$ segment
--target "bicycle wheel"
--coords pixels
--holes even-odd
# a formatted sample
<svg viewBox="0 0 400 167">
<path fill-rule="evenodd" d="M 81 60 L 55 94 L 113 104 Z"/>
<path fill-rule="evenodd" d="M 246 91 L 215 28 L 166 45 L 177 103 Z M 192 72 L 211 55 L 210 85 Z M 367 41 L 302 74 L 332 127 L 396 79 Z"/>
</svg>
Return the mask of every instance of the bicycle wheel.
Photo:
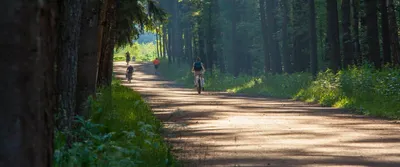
<svg viewBox="0 0 400 167">
<path fill-rule="evenodd" d="M 201 84 L 201 79 L 198 79 L 197 88 L 198 94 L 201 94 L 202 87 Z"/>
</svg>

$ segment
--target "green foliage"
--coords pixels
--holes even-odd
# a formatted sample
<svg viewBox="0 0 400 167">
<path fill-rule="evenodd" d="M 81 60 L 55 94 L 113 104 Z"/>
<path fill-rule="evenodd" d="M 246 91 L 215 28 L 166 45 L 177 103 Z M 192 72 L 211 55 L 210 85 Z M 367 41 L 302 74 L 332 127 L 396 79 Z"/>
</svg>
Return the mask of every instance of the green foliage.
<svg viewBox="0 0 400 167">
<path fill-rule="evenodd" d="M 129 52 L 131 56 L 135 56 L 137 62 L 145 61 L 149 61 L 153 60 L 157 57 L 156 52 L 156 44 L 152 43 L 138 44 L 140 43 L 136 42 L 130 46 L 127 46 L 123 48 L 117 49 L 115 54 L 114 57 L 114 61 L 125 61 L 125 53 L 128 52 Z"/>
<path fill-rule="evenodd" d="M 223 74 L 214 69 L 212 76 L 208 71 L 205 75 L 205 88 L 210 91 L 226 91 L 234 93 L 240 93 L 253 94 L 284 98 L 293 98 L 310 102 L 317 102 L 325 106 L 331 106 L 350 109 L 369 115 L 388 118 L 400 119 L 400 69 L 395 69 L 387 67 L 381 70 L 374 70 L 371 65 L 366 64 L 361 67 L 352 67 L 346 70 L 342 70 L 335 74 L 330 70 L 324 72 L 320 72 L 314 81 L 310 73 L 299 73 L 274 75 L 270 74 L 262 76 L 254 77 L 243 74 L 236 78 L 229 74 Z M 163 66 L 161 71 L 165 77 L 184 83 L 187 87 L 192 87 L 193 83 L 193 76 L 190 72 L 190 67 L 178 68 L 175 64 Z"/>
<path fill-rule="evenodd" d="M 309 86 L 299 92 L 296 97 L 303 100 L 314 101 L 324 105 L 353 109 L 363 113 L 363 114 L 389 118 L 398 119 L 400 118 L 400 84 L 399 80 L 400 74 L 400 70 L 398 69 L 385 68 L 379 71 L 374 69 L 369 65 L 365 65 L 361 67 L 353 67 L 349 69 L 340 71 L 336 74 L 332 73 L 330 70 L 320 73 L 315 81 Z"/>
<path fill-rule="evenodd" d="M 139 34 L 143 33 L 146 30 L 150 31 L 156 29 L 157 24 L 164 22 L 166 18 L 166 14 L 163 9 L 159 8 L 156 4 L 156 1 L 150 0 L 121 0 L 118 5 L 117 12 L 117 28 L 117 36 L 116 40 L 117 44 L 117 47 L 123 47 L 128 44 L 132 44 L 132 40 L 139 38 Z"/>
<path fill-rule="evenodd" d="M 91 119 L 87 120 L 77 117 L 75 121 L 77 128 L 71 132 L 76 138 L 76 142 L 68 150 L 65 146 L 65 132 L 55 131 L 55 166 L 93 166 L 106 167 L 110 166 L 114 167 L 143 166 L 177 166 L 176 162 L 173 156 L 171 155 L 169 146 L 165 143 L 160 135 L 162 128 L 161 122 L 154 117 L 150 108 L 142 99 L 140 95 L 128 88 L 122 86 L 117 82 L 113 82 L 112 89 L 112 97 L 109 97 L 108 93 L 110 89 L 105 89 L 101 91 L 96 100 L 92 100 L 92 114 Z M 110 103 L 112 98 L 112 105 Z"/>
</svg>

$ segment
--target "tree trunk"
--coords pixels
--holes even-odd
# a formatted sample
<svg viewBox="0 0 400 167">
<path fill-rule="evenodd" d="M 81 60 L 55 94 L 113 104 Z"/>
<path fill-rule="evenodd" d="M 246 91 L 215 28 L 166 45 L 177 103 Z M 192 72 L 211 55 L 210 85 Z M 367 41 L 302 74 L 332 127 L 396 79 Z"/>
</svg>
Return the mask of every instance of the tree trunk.
<svg viewBox="0 0 400 167">
<path fill-rule="evenodd" d="M 383 60 L 385 64 L 387 63 L 391 63 L 391 41 L 390 31 L 389 27 L 388 12 L 387 0 L 380 0 L 381 21 L 382 34 L 382 42 L 383 56 Z"/>
<path fill-rule="evenodd" d="M 166 52 L 168 44 L 167 43 L 167 38 L 166 33 L 167 35 L 167 28 L 166 30 L 165 25 L 163 25 L 163 32 L 162 36 L 163 36 L 162 38 L 163 42 L 162 53 L 163 51 L 163 56 L 164 58 L 167 57 L 167 52 Z"/>
<path fill-rule="evenodd" d="M 359 64 L 359 66 L 362 62 L 362 57 L 360 45 L 359 28 L 360 24 L 359 13 L 359 0 L 352 0 L 353 18 L 353 28 L 354 34 L 353 32 L 354 38 L 353 37 L 354 53 L 354 59 L 355 63 Z"/>
<path fill-rule="evenodd" d="M 232 46 L 234 62 L 234 76 L 236 77 L 239 75 L 240 71 L 240 56 L 237 49 L 238 49 L 236 36 L 237 26 L 237 8 L 236 0 L 233 0 L 231 6 L 232 4 L 231 15 L 231 30 Z"/>
<path fill-rule="evenodd" d="M 56 1 L 51 1 L 45 0 L 40 3 L 33 1 L 11 0 L 13 1 L 0 1 L 0 39 L 0 52 L 3 54 L 0 57 L 0 76 L 3 80 L 0 83 L 0 106 L 1 110 L 0 123 L 0 166 L 19 166 L 44 167 L 53 166 L 53 134 L 54 130 L 53 115 L 55 111 L 55 90 L 54 86 L 55 74 L 54 67 L 57 42 L 57 6 Z"/>
<path fill-rule="evenodd" d="M 281 57 L 280 54 L 279 42 L 274 36 L 277 30 L 277 26 L 274 9 L 275 7 L 274 2 L 275 4 L 274 0 L 268 0 L 266 4 L 266 13 L 267 17 L 268 31 L 269 47 L 271 64 L 271 72 L 274 73 L 281 73 L 282 71 Z"/>
<path fill-rule="evenodd" d="M 338 17 L 337 2 L 333 0 L 329 0 L 328 2 L 327 0 L 327 7 L 328 15 L 327 13 L 328 19 L 327 17 L 328 23 L 328 48 L 327 52 L 329 55 L 330 59 L 330 63 L 329 67 L 335 72 L 337 72 L 340 67 L 340 53 L 339 34 Z"/>
<path fill-rule="evenodd" d="M 206 44 L 207 50 L 207 59 L 206 68 L 211 69 L 213 68 L 215 62 L 214 59 L 214 47 L 213 49 L 214 41 L 214 37 L 213 22 L 212 16 L 213 12 L 212 9 L 212 2 L 210 2 L 207 6 L 208 10 L 207 15 L 207 36 L 206 34 L 207 40 Z M 212 76 L 212 70 L 209 70 L 209 71 Z"/>
<path fill-rule="evenodd" d="M 105 87 L 107 87 L 111 86 L 112 79 L 113 59 L 113 54 L 115 43 L 116 31 L 115 33 L 116 25 L 116 0 L 107 0 L 107 8 L 104 9 L 106 13 L 105 21 L 105 25 L 102 38 L 102 42 L 100 58 L 99 65 L 97 82 L 98 86 Z"/>
<path fill-rule="evenodd" d="M 72 125 L 73 118 L 75 114 L 76 101 L 77 71 L 78 55 L 80 32 L 80 27 L 82 12 L 82 4 L 81 0 L 66 0 L 59 4 L 60 15 L 58 55 L 57 60 L 57 82 L 58 100 L 57 105 L 58 109 L 58 113 L 61 117 L 60 124 L 61 128 L 66 131 L 71 129 Z M 72 143 L 71 136 L 67 136 L 67 142 L 70 147 Z"/>
<path fill-rule="evenodd" d="M 367 10 L 366 14 L 367 14 L 366 20 L 367 22 L 367 28 L 368 48 L 368 57 L 369 61 L 373 63 L 376 68 L 380 68 L 381 67 L 380 58 L 379 36 L 377 17 L 377 0 L 366 0 Z"/>
<path fill-rule="evenodd" d="M 316 23 L 315 8 L 315 4 L 314 0 L 309 0 L 310 14 L 310 31 L 309 29 L 310 34 L 310 38 L 311 54 L 310 60 L 311 73 L 314 75 L 312 76 L 316 76 L 318 71 L 318 67 L 317 50 L 317 46 L 316 27 Z"/>
<path fill-rule="evenodd" d="M 353 64 L 353 50 L 352 46 L 351 27 L 351 23 L 350 19 L 351 11 L 351 5 L 349 0 L 343 0 L 342 3 L 341 7 L 342 9 L 342 23 L 343 35 L 342 39 L 343 49 L 343 64 L 346 69 L 348 66 Z"/>
<path fill-rule="evenodd" d="M 267 28 L 266 14 L 265 9 L 266 11 L 266 0 L 259 0 L 260 11 L 261 25 L 263 41 L 263 45 L 264 57 L 264 69 L 265 73 L 271 72 L 270 71 L 271 67 L 270 66 L 270 53 L 268 49 L 269 45 L 268 32 Z"/>
<path fill-rule="evenodd" d="M 388 7 L 389 26 L 391 39 L 392 56 L 393 64 L 397 65 L 400 64 L 400 51 L 398 35 L 398 30 L 396 17 L 395 12 L 395 7 L 393 1 L 394 0 L 389 0 Z"/>
<path fill-rule="evenodd" d="M 160 58 L 159 45 L 160 47 L 159 43 L 158 28 L 157 28 L 155 36 L 156 36 L 156 53 L 158 58 Z"/>
<path fill-rule="evenodd" d="M 290 59 L 290 52 L 288 51 L 289 47 L 289 38 L 288 33 L 289 15 L 289 7 L 288 0 L 282 0 L 283 17 L 282 34 L 282 49 L 283 61 L 284 71 L 287 73 L 291 73 L 292 71 L 292 69 Z M 261 1 L 263 0 L 259 0 Z"/>
<path fill-rule="evenodd" d="M 85 1 L 83 8 L 82 22 L 81 26 L 80 45 L 78 52 L 79 57 L 78 58 L 77 90 L 76 97 L 77 95 L 76 104 L 76 114 L 84 116 L 89 117 L 87 100 L 89 96 L 94 96 L 96 92 L 96 84 L 97 78 L 96 78 L 98 67 L 98 56 L 97 58 L 98 45 L 94 41 L 98 40 L 99 21 L 100 1 L 96 0 Z"/>
<path fill-rule="evenodd" d="M 294 32 L 293 57 L 294 61 L 293 62 L 295 71 L 298 72 L 304 72 L 308 69 L 310 60 L 309 51 L 310 38 L 309 37 L 309 18 L 307 17 L 309 14 L 307 6 L 303 5 L 308 3 L 308 0 L 297 0 L 293 5 L 294 18 L 293 22 Z"/>
</svg>

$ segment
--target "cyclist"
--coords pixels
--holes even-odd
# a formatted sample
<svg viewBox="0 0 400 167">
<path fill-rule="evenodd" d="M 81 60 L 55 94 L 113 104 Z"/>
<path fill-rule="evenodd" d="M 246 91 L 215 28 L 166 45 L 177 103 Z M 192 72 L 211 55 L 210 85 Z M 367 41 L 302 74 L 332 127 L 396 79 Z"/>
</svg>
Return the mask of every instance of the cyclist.
<svg viewBox="0 0 400 167">
<path fill-rule="evenodd" d="M 196 76 L 198 75 L 200 76 L 202 85 L 204 85 L 204 79 L 203 74 L 205 71 L 205 69 L 200 57 L 197 57 L 195 62 L 194 62 L 192 67 L 192 71 L 194 74 L 194 80 L 195 88 L 197 85 Z M 202 87 L 202 88 L 204 92 L 204 87 Z"/>
<path fill-rule="evenodd" d="M 130 64 L 127 68 L 126 73 L 126 79 L 130 82 L 131 81 L 134 70 L 133 66 L 131 65 Z"/>
<path fill-rule="evenodd" d="M 130 53 L 129 52 L 126 52 L 126 62 L 128 66 L 129 64 L 130 58 L 131 60 Z"/>
<path fill-rule="evenodd" d="M 153 63 L 155 70 L 155 74 L 157 74 L 157 70 L 160 63 L 160 61 L 157 57 L 153 62 Z"/>
</svg>

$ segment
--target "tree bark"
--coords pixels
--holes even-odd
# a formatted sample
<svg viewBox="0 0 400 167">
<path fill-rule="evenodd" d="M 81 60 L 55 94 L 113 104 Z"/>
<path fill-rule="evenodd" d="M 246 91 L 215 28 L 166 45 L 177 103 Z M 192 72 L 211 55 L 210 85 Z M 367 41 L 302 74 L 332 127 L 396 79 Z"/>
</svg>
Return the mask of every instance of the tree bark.
<svg viewBox="0 0 400 167">
<path fill-rule="evenodd" d="M 296 0 L 294 4 L 293 5 L 294 18 L 293 22 L 294 32 L 293 37 L 294 35 L 293 53 L 293 57 L 294 61 L 293 62 L 295 71 L 298 72 L 304 72 L 308 69 L 310 60 L 309 51 L 310 38 L 309 37 L 309 18 L 307 17 L 309 14 L 307 6 L 303 4 L 308 4 L 308 0 Z"/>
<path fill-rule="evenodd" d="M 282 71 L 281 57 L 280 53 L 279 42 L 275 37 L 275 33 L 277 32 L 277 25 L 276 21 L 274 0 L 270 0 L 266 1 L 266 11 L 268 28 L 268 33 L 269 47 L 271 64 L 271 72 L 274 73 L 281 73 Z"/>
<path fill-rule="evenodd" d="M 60 16 L 59 35 L 59 39 L 57 63 L 57 84 L 58 100 L 57 105 L 58 109 L 58 113 L 61 119 L 60 126 L 63 130 L 71 130 L 73 118 L 75 114 L 76 100 L 77 72 L 78 54 L 80 33 L 80 29 L 82 10 L 82 4 L 81 0 L 66 0 L 59 4 Z M 67 142 L 70 147 L 71 143 L 72 145 L 71 136 L 67 136 Z"/>
<path fill-rule="evenodd" d="M 383 57 L 383 61 L 386 65 L 386 63 L 391 63 L 391 40 L 389 25 L 388 14 L 388 7 L 387 0 L 381 0 L 379 1 L 380 3 L 381 19 L 381 23 L 382 33 L 381 32 L 382 37 L 382 41 Z"/>
<path fill-rule="evenodd" d="M 394 0 L 389 0 L 388 7 L 389 26 L 391 39 L 391 46 L 392 50 L 391 55 L 393 62 L 393 64 L 397 65 L 400 64 L 400 51 L 398 35 L 398 29 L 396 17 L 395 12 L 395 7 L 393 1 Z"/>
<path fill-rule="evenodd" d="M 98 44 L 93 41 L 99 40 L 98 33 L 99 27 L 100 1 L 96 0 L 89 0 L 84 3 L 83 9 L 80 40 L 80 46 L 78 52 L 79 57 L 78 58 L 77 90 L 76 97 L 77 95 L 76 104 L 76 114 L 83 116 L 89 116 L 88 109 L 88 105 L 87 101 L 89 96 L 94 96 L 96 92 L 96 88 L 98 64 Z"/>
<path fill-rule="evenodd" d="M 351 5 L 349 0 L 343 0 L 341 5 L 342 11 L 342 23 L 343 35 L 342 39 L 343 49 L 343 64 L 346 69 L 348 66 L 353 64 L 353 49 L 352 45 L 351 28 L 351 23 L 350 19 L 351 11 Z"/>
<path fill-rule="evenodd" d="M 53 123 L 56 101 L 55 96 L 55 67 L 54 67 L 57 43 L 57 6 L 56 1 L 51 1 L 45 0 L 40 3 L 33 1 L 11 0 L 13 1 L 0 1 L 0 38 L 4 40 L 0 40 L 0 52 L 3 54 L 0 57 L 0 76 L 3 80 L 0 83 L 0 106 L 1 110 L 0 123 L 0 166 L 19 166 L 44 167 L 53 166 L 53 139 L 54 123 Z"/>
<path fill-rule="evenodd" d="M 265 13 L 266 7 L 266 0 L 259 0 L 260 11 L 261 25 L 263 41 L 263 45 L 262 45 L 264 53 L 264 71 L 265 73 L 269 73 L 271 69 L 270 64 L 270 53 L 268 50 L 269 44 L 267 24 L 266 17 L 266 11 Z"/>
<path fill-rule="evenodd" d="M 289 44 L 288 28 L 289 20 L 289 7 L 288 0 L 282 0 L 283 19 L 282 32 L 281 41 L 282 39 L 282 48 L 283 62 L 284 70 L 286 73 L 290 73 L 292 72 L 292 68 L 290 59 Z"/>
<path fill-rule="evenodd" d="M 353 18 L 353 28 L 354 34 L 353 32 L 354 38 L 353 37 L 354 53 L 354 59 L 355 63 L 360 65 L 362 62 L 362 57 L 360 44 L 359 29 L 360 24 L 359 9 L 359 0 L 352 0 Z"/>
<path fill-rule="evenodd" d="M 366 18 L 367 24 L 367 28 L 368 48 L 368 57 L 369 61 L 373 63 L 376 68 L 380 68 L 381 66 L 380 60 L 379 33 L 378 29 L 377 12 L 377 0 L 365 0 L 367 7 L 367 13 L 366 11 L 367 16 Z"/>
<path fill-rule="evenodd" d="M 232 46 L 234 61 L 234 76 L 236 77 L 239 75 L 240 71 L 240 56 L 237 49 L 238 46 L 237 45 L 236 33 L 237 29 L 237 22 L 238 16 L 237 11 L 236 7 L 237 8 L 236 0 L 233 0 L 231 6 L 232 4 L 231 15 L 231 30 Z"/>
<path fill-rule="evenodd" d="M 311 74 L 312 72 L 313 76 L 316 76 L 318 71 L 318 67 L 317 50 L 317 46 L 316 27 L 316 23 L 315 8 L 315 4 L 314 0 L 309 0 L 310 14 L 310 37 L 311 55 L 310 60 Z"/>
<path fill-rule="evenodd" d="M 329 55 L 330 59 L 330 63 L 329 67 L 335 72 L 337 72 L 340 67 L 340 53 L 339 34 L 338 17 L 337 2 L 333 0 L 328 0 L 327 3 L 328 19 L 327 17 L 328 23 L 328 48 L 327 52 Z"/>
<path fill-rule="evenodd" d="M 116 31 L 115 33 L 116 27 L 116 0 L 107 0 L 106 5 L 107 5 L 105 9 L 106 11 L 104 22 L 104 28 L 102 38 L 102 42 L 100 50 L 101 50 L 99 64 L 97 83 L 99 87 L 107 87 L 111 86 L 112 79 L 113 59 L 113 54 L 115 43 Z"/>
</svg>

